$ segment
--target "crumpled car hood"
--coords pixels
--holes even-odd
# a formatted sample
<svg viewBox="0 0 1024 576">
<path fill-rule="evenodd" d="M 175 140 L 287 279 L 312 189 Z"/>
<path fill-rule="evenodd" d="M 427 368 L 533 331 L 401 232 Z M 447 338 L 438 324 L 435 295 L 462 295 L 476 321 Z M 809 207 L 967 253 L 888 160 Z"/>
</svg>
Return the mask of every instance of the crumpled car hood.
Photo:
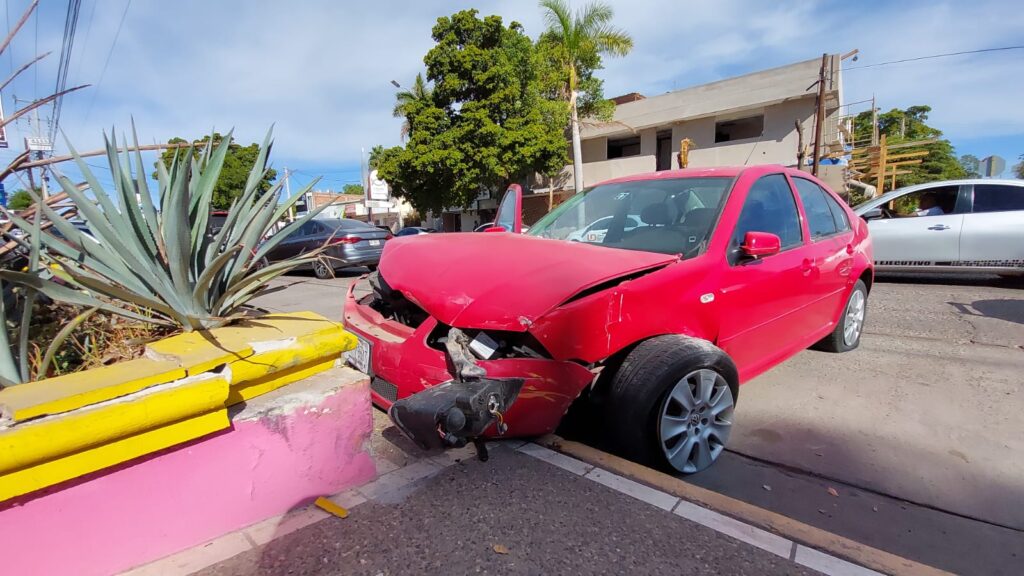
<svg viewBox="0 0 1024 576">
<path fill-rule="evenodd" d="M 379 267 L 380 274 L 387 283 L 439 321 L 447 325 L 468 328 L 524 331 L 541 316 L 583 290 L 614 279 L 663 266 L 678 259 L 672 255 L 598 247 L 581 243 L 538 238 L 509 233 L 444 233 L 397 238 L 386 243 Z"/>
</svg>

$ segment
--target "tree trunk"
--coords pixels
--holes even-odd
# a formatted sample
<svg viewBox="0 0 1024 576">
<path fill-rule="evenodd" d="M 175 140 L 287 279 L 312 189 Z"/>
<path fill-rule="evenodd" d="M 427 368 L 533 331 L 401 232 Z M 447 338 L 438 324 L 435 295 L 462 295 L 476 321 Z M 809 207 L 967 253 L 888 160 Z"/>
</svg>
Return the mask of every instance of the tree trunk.
<svg viewBox="0 0 1024 576">
<path fill-rule="evenodd" d="M 574 89 L 570 96 L 571 122 L 573 154 L 573 164 L 574 188 L 577 193 L 583 190 L 583 167 L 581 147 L 581 143 L 577 105 L 577 94 Z"/>
</svg>

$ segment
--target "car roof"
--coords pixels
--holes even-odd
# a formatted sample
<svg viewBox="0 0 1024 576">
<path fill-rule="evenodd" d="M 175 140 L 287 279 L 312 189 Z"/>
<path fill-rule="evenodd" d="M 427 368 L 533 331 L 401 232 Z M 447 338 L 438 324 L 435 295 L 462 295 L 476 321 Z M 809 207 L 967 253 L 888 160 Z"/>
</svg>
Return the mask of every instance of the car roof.
<svg viewBox="0 0 1024 576">
<path fill-rule="evenodd" d="M 598 183 L 600 185 L 640 181 L 685 178 L 696 178 L 725 177 L 734 178 L 746 171 L 754 171 L 767 173 L 778 172 L 806 175 L 810 176 L 810 172 L 804 172 L 797 169 L 775 164 L 765 164 L 767 165 L 706 167 L 668 170 L 631 175 L 608 180 Z"/>
</svg>

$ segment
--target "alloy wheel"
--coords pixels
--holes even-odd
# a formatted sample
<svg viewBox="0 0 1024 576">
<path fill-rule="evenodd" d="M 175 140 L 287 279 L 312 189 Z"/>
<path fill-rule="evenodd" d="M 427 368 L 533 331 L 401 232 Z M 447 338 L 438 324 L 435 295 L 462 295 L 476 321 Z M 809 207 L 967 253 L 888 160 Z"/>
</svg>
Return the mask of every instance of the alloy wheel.
<svg viewBox="0 0 1024 576">
<path fill-rule="evenodd" d="M 698 472 L 710 466 L 723 451 L 731 432 L 735 401 L 728 383 L 720 374 L 710 369 L 700 369 L 688 374 L 675 384 L 663 403 L 660 414 L 658 432 L 663 452 L 674 468 L 685 473 Z"/>
<path fill-rule="evenodd" d="M 852 293 L 848 303 L 844 317 L 844 325 L 843 332 L 844 342 L 846 346 L 853 346 L 859 338 L 862 329 L 865 316 L 865 307 L 866 299 L 862 290 L 856 290 Z"/>
</svg>

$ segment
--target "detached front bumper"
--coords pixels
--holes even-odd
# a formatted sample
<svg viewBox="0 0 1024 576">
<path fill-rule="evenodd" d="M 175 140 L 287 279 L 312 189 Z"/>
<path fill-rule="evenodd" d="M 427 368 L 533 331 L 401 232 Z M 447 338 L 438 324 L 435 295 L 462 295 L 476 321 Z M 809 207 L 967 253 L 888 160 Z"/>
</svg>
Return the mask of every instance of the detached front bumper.
<svg viewBox="0 0 1024 576">
<path fill-rule="evenodd" d="M 500 408 L 501 418 L 507 429 L 501 434 L 496 418 L 491 418 L 478 430 L 471 428 L 480 422 L 469 422 L 467 438 L 501 436 L 537 436 L 553 432 L 572 403 L 594 378 L 590 370 L 573 362 L 539 358 L 510 358 L 475 361 L 486 375 L 474 381 L 460 382 L 444 351 L 428 346 L 428 337 L 438 326 L 437 319 L 429 317 L 415 328 L 384 317 L 368 305 L 373 297 L 366 280 L 362 278 L 351 286 L 346 298 L 343 318 L 346 328 L 370 345 L 369 371 L 373 404 L 388 411 L 393 420 L 408 434 L 425 446 L 433 447 L 442 442 L 438 427 L 448 429 L 459 423 L 457 415 L 451 414 L 455 421 L 447 422 L 451 406 L 467 406 L 468 399 L 488 399 L 496 389 L 502 391 L 509 402 Z M 481 397 L 478 393 L 482 390 L 489 392 Z M 433 426 L 434 434 L 425 432 Z M 510 383 L 515 392 L 508 390 Z"/>
</svg>

